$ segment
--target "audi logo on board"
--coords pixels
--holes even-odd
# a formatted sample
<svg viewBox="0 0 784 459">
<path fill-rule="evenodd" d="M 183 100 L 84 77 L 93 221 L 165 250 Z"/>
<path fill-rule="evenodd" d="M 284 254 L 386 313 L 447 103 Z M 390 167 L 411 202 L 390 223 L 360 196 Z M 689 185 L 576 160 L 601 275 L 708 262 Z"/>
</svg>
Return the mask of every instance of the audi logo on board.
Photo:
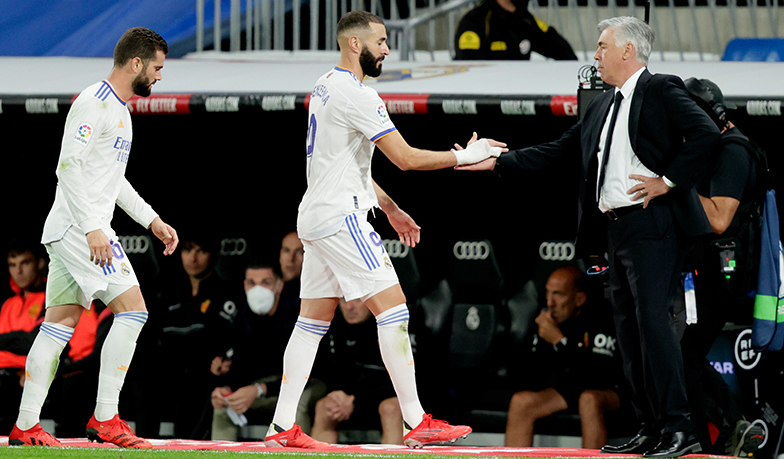
<svg viewBox="0 0 784 459">
<path fill-rule="evenodd" d="M 398 240 L 392 239 L 392 240 L 386 238 L 383 242 L 384 248 L 388 254 L 392 258 L 404 258 L 408 255 L 410 248 L 406 245 Z"/>
<path fill-rule="evenodd" d="M 569 261 L 575 258 L 575 245 L 571 242 L 562 242 L 544 241 L 539 247 L 539 255 L 542 260 L 551 261 Z"/>
<path fill-rule="evenodd" d="M 237 256 L 242 255 L 246 252 L 247 248 L 247 241 L 243 238 L 228 238 L 221 240 L 221 255 L 228 256 Z"/>
<path fill-rule="evenodd" d="M 488 258 L 490 254 L 490 245 L 485 241 L 457 241 L 453 248 L 453 253 L 456 259 L 461 260 L 484 260 Z"/>
<path fill-rule="evenodd" d="M 151 241 L 149 236 L 141 235 L 135 236 L 118 236 L 118 239 L 125 253 L 134 254 L 141 254 L 145 253 L 150 249 Z"/>
</svg>

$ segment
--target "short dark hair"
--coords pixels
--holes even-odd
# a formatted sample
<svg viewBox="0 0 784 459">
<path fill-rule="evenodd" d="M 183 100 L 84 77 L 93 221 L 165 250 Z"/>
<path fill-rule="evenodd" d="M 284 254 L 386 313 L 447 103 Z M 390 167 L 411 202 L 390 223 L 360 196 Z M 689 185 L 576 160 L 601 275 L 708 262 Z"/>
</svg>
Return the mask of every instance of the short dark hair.
<svg viewBox="0 0 784 459">
<path fill-rule="evenodd" d="M 257 269 L 259 270 L 264 269 L 270 269 L 276 278 L 282 278 L 279 267 L 278 267 L 273 264 L 269 263 L 264 260 L 256 258 L 252 258 L 254 259 L 249 260 L 246 266 L 246 270 Z"/>
<path fill-rule="evenodd" d="M 7 258 L 14 257 L 24 254 L 26 252 L 30 252 L 36 259 L 40 259 L 44 257 L 44 253 L 43 246 L 38 242 L 28 238 L 14 238 L 8 242 Z"/>
<path fill-rule="evenodd" d="M 351 11 L 342 17 L 339 21 L 337 27 L 337 36 L 340 36 L 344 31 L 357 28 L 360 29 L 369 29 L 371 23 L 384 24 L 384 20 L 378 16 L 365 11 Z"/>
<path fill-rule="evenodd" d="M 135 57 L 139 57 L 145 64 L 155 57 L 158 51 L 161 51 L 164 55 L 168 54 L 168 44 L 159 34 L 147 28 L 141 27 L 135 27 L 127 30 L 122 36 L 117 43 L 114 50 L 114 63 L 115 67 L 121 67 Z"/>
</svg>

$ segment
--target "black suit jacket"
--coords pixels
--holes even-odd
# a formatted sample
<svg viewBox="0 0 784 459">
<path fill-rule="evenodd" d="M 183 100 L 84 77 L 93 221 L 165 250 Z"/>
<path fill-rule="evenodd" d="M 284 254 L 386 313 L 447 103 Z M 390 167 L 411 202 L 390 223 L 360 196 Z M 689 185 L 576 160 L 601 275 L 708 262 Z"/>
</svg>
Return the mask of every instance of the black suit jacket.
<svg viewBox="0 0 784 459">
<path fill-rule="evenodd" d="M 681 79 L 677 76 L 662 74 L 652 75 L 646 68 L 640 76 L 635 89 L 629 116 L 629 136 L 632 149 L 643 165 L 658 175 L 665 176 L 677 185 L 666 195 L 657 199 L 670 205 L 682 234 L 688 236 L 710 233 L 711 229 L 694 187 L 702 175 L 720 139 L 719 131 L 707 114 L 690 99 Z M 598 144 L 603 125 L 614 99 L 614 91 L 607 91 L 592 100 L 581 120 L 555 141 L 502 154 L 497 160 L 496 171 L 503 176 L 518 171 L 533 171 L 558 165 L 562 161 L 579 156 L 582 162 L 579 193 L 578 233 L 581 237 L 594 227 L 590 220 L 600 218 L 595 198 Z"/>
</svg>

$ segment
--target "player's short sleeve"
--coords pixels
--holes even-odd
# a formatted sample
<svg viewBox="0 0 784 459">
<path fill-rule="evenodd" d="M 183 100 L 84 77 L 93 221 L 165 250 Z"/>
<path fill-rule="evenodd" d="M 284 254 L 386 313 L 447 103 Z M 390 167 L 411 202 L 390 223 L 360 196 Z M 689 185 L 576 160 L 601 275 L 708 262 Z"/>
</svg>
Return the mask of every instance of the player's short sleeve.
<svg viewBox="0 0 784 459">
<path fill-rule="evenodd" d="M 753 169 L 751 159 L 749 154 L 742 145 L 734 144 L 725 144 L 719 155 L 715 168 L 710 181 L 710 197 L 730 197 L 741 201 L 749 179 L 748 179 Z"/>
<path fill-rule="evenodd" d="M 396 130 L 396 129 L 388 113 L 384 102 L 373 89 L 363 86 L 357 90 L 347 107 L 346 115 L 349 123 L 356 129 L 364 134 L 366 138 L 374 142 Z"/>
</svg>

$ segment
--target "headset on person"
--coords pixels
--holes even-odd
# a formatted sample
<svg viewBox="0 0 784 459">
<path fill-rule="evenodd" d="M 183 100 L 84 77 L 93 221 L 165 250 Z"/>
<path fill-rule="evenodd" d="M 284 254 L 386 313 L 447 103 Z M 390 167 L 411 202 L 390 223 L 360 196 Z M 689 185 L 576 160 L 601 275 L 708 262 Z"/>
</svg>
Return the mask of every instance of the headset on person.
<svg viewBox="0 0 784 459">
<path fill-rule="evenodd" d="M 710 80 L 691 77 L 684 81 L 687 90 L 692 98 L 709 115 L 720 129 L 724 128 L 727 124 L 726 113 L 728 109 L 734 109 L 738 107 L 734 104 L 724 101 L 719 88 Z"/>
</svg>

